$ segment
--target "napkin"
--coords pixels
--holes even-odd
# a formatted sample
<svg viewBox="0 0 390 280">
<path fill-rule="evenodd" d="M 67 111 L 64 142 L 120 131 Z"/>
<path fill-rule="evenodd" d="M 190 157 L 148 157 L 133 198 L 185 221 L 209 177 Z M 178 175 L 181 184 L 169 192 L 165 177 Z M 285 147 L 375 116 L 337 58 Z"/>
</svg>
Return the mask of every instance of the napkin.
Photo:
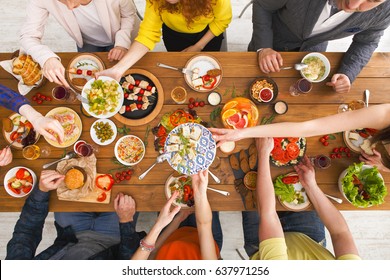
<svg viewBox="0 0 390 280">
<path fill-rule="evenodd" d="M 14 58 L 10 60 L 1 61 L 0 64 L 3 68 L 3 69 L 12 75 L 18 80 L 19 80 L 18 86 L 18 90 L 21 95 L 25 95 L 32 90 L 32 89 L 41 85 L 41 84 L 44 77 L 42 74 L 42 77 L 37 83 L 32 86 L 28 86 L 24 84 L 21 76 L 19 75 L 14 74 L 12 70 L 13 66 L 13 60 L 16 58 Z"/>
<path fill-rule="evenodd" d="M 57 171 L 62 174 L 65 174 L 67 170 L 72 167 L 77 166 L 84 170 L 87 176 L 86 182 L 85 182 L 84 186 L 78 189 L 69 189 L 63 184 L 57 189 L 57 193 L 58 199 L 71 200 L 78 200 L 87 196 L 94 190 L 94 179 L 96 176 L 96 158 L 94 154 L 90 155 L 92 156 L 87 157 L 75 158 L 63 161 L 57 164 Z"/>
</svg>

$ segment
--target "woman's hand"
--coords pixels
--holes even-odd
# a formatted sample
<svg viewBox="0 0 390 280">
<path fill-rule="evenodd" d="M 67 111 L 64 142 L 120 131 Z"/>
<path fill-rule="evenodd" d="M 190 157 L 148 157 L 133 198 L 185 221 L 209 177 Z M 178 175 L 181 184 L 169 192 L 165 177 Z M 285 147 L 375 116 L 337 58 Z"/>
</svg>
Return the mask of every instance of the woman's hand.
<svg viewBox="0 0 390 280">
<path fill-rule="evenodd" d="M 267 137 L 265 138 L 256 138 L 256 145 L 258 153 L 258 157 L 267 156 L 267 158 L 270 154 L 274 147 L 274 142 L 272 137 Z"/>
<path fill-rule="evenodd" d="M 217 148 L 225 142 L 230 141 L 237 141 L 242 139 L 243 138 L 240 134 L 240 129 L 228 129 L 214 128 L 210 128 L 208 129 L 212 132 L 214 140 L 217 142 Z"/>
<path fill-rule="evenodd" d="M 306 156 L 304 156 L 302 160 L 298 165 L 294 166 L 294 168 L 297 173 L 299 177 L 300 182 L 304 188 L 310 189 L 314 186 L 318 186 L 317 185 L 315 178 L 315 171 L 313 166 L 310 161 L 310 159 Z"/>
<path fill-rule="evenodd" d="M 281 55 L 277 52 L 270 48 L 265 48 L 258 52 L 258 61 L 260 69 L 263 73 L 278 72 L 280 71 L 280 68 L 283 64 L 283 60 Z"/>
<path fill-rule="evenodd" d="M 179 206 L 174 207 L 171 211 L 171 208 L 172 204 L 176 199 L 178 197 L 179 193 L 178 191 L 175 191 L 167 202 L 161 210 L 156 222 L 156 225 L 161 229 L 165 228 L 168 224 L 170 224 L 173 219 L 178 212 L 180 211 L 181 207 Z"/>
<path fill-rule="evenodd" d="M 201 52 L 202 50 L 203 49 L 199 46 L 195 45 L 192 45 L 188 47 L 181 51 L 184 52 Z"/>
<path fill-rule="evenodd" d="M 8 147 L 3 149 L 2 149 L 0 153 L 0 166 L 5 166 L 11 163 L 13 158 L 13 156 L 10 148 Z"/>
<path fill-rule="evenodd" d="M 95 78 L 97 79 L 101 76 L 107 76 L 112 78 L 119 82 L 121 78 L 123 73 L 117 70 L 113 67 L 108 69 L 95 73 Z"/>
<path fill-rule="evenodd" d="M 39 189 L 44 192 L 46 192 L 57 189 L 63 182 L 65 177 L 65 176 L 53 170 L 43 170 L 41 173 L 39 184 Z"/>
<path fill-rule="evenodd" d="M 40 116 L 40 117 L 35 118 L 31 119 L 31 122 L 34 128 L 38 133 L 47 138 L 51 140 L 56 142 L 61 143 L 64 141 L 64 130 L 62 126 L 59 122 L 59 121 L 52 118 Z M 57 138 L 53 135 L 57 135 L 58 138 Z"/>
<path fill-rule="evenodd" d="M 122 223 L 132 222 L 133 220 L 134 215 L 136 211 L 136 204 L 134 200 L 131 196 L 123 194 L 122 192 L 118 193 L 114 201 L 114 208 L 119 218 L 119 222 Z"/>
<path fill-rule="evenodd" d="M 62 85 L 68 88 L 70 87 L 65 78 L 65 69 L 64 67 L 58 58 L 54 57 L 48 59 L 45 63 L 43 67 L 43 75 L 51 82 L 58 83 L 56 84 Z"/>
<path fill-rule="evenodd" d="M 201 171 L 197 174 L 192 175 L 192 187 L 194 191 L 194 195 L 195 199 L 200 196 L 206 195 L 208 183 L 208 169 Z"/>
<path fill-rule="evenodd" d="M 126 54 L 128 50 L 127 49 L 123 47 L 117 46 L 110 50 L 108 54 L 108 60 L 111 62 L 115 60 L 118 61 L 122 59 L 125 54 Z"/>
<path fill-rule="evenodd" d="M 331 81 L 326 83 L 327 86 L 332 86 L 335 92 L 338 93 L 347 93 L 350 91 L 351 87 L 351 83 L 348 77 L 344 74 L 341 74 L 337 73 L 332 76 Z"/>
<path fill-rule="evenodd" d="M 386 167 L 383 164 L 381 155 L 377 150 L 373 149 L 373 155 L 370 155 L 362 151 L 360 156 L 359 159 L 362 162 L 369 165 L 375 166 L 380 170 L 387 172 L 389 172 L 390 170 Z"/>
</svg>

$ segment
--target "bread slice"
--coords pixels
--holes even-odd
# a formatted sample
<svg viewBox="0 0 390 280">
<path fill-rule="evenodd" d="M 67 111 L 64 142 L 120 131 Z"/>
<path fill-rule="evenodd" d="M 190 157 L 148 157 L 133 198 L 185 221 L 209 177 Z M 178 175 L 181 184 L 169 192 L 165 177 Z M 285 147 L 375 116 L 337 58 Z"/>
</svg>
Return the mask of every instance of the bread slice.
<svg viewBox="0 0 390 280">
<path fill-rule="evenodd" d="M 26 60 L 27 56 L 28 55 L 22 55 L 14 59 L 13 64 L 13 68 L 12 70 L 14 74 L 19 75 L 21 74 L 22 70 Z"/>
</svg>

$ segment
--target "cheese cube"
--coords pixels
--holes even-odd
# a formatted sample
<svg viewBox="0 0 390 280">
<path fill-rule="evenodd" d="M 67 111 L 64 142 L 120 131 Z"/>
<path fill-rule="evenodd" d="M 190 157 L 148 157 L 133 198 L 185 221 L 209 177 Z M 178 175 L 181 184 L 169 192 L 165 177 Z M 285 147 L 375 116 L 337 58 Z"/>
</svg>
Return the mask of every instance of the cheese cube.
<svg viewBox="0 0 390 280">
<path fill-rule="evenodd" d="M 171 164 L 176 165 L 178 165 L 182 160 L 182 158 L 179 153 L 175 153 L 175 154 L 171 160 Z"/>
<path fill-rule="evenodd" d="M 170 143 L 179 144 L 181 143 L 180 137 L 178 135 L 172 134 L 169 139 L 169 141 Z"/>
<path fill-rule="evenodd" d="M 373 155 L 374 154 L 371 147 L 371 143 L 369 139 L 366 139 L 364 140 L 362 145 L 360 145 L 360 148 L 366 153 L 370 155 Z"/>
<path fill-rule="evenodd" d="M 197 126 L 194 126 L 191 131 L 190 138 L 194 140 L 199 140 L 200 137 L 202 132 L 201 128 Z"/>
<path fill-rule="evenodd" d="M 359 138 L 359 134 L 358 133 L 350 132 L 348 136 L 349 139 L 352 140 L 358 140 Z"/>
<path fill-rule="evenodd" d="M 188 138 L 190 135 L 190 128 L 188 126 L 184 126 L 182 130 L 183 130 L 182 133 L 185 138 Z"/>
<path fill-rule="evenodd" d="M 170 144 L 172 145 L 168 145 L 167 148 L 167 152 L 174 152 L 179 151 L 179 145 L 177 144 Z"/>
</svg>

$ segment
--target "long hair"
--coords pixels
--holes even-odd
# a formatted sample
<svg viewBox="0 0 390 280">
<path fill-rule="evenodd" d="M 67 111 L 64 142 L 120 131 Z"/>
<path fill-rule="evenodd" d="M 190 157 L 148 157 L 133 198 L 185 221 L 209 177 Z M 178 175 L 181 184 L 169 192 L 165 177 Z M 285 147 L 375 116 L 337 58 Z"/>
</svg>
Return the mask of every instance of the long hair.
<svg viewBox="0 0 390 280">
<path fill-rule="evenodd" d="M 165 10 L 170 13 L 179 13 L 183 14 L 184 18 L 186 19 L 187 27 L 190 28 L 190 25 L 198 18 L 202 16 L 208 17 L 212 17 L 213 11 L 212 7 L 215 3 L 215 0 L 181 0 L 175 4 L 171 4 L 164 0 L 148 0 L 151 2 L 158 2 L 158 9 L 160 13 Z"/>
</svg>

